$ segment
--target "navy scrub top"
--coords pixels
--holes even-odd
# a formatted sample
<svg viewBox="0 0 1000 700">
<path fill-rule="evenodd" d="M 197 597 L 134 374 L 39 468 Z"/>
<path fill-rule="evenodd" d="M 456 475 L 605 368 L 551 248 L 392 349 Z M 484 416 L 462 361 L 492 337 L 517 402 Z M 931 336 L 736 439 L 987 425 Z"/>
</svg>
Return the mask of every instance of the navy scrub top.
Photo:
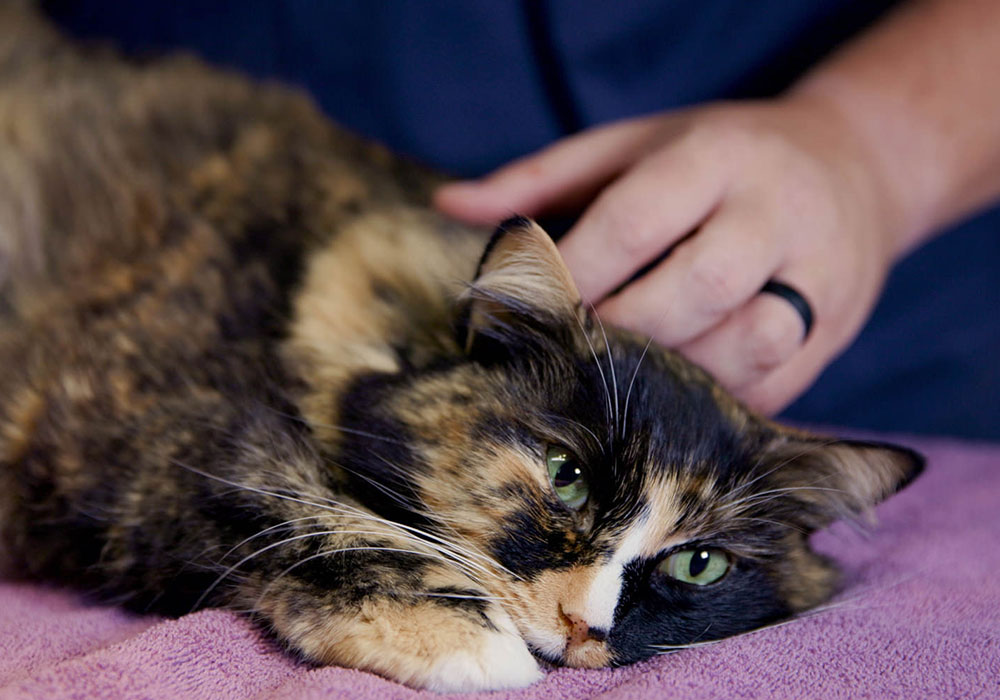
<svg viewBox="0 0 1000 700">
<path fill-rule="evenodd" d="M 880 17 L 895 0 L 617 0 L 613 3 L 575 0 L 153 0 L 125 4 L 114 0 L 48 0 L 43 6 L 65 28 L 84 37 L 111 37 L 129 52 L 146 53 L 185 47 L 213 60 L 264 77 L 280 79 L 306 88 L 333 119 L 419 160 L 460 175 L 477 175 L 570 133 L 605 121 L 721 98 L 764 97 L 776 94 L 833 48 Z M 824 372 L 815 385 L 783 414 L 794 420 L 898 431 L 1000 438 L 1000 208 L 985 213 L 924 246 L 897 266 L 869 323 L 854 344 Z"/>
</svg>

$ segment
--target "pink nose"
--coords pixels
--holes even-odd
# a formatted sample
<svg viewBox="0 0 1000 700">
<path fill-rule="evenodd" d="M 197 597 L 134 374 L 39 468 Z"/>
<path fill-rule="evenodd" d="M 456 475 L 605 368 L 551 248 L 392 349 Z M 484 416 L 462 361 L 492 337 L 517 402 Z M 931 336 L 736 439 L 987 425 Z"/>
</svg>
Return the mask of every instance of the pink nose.
<svg viewBox="0 0 1000 700">
<path fill-rule="evenodd" d="M 600 628 L 590 627 L 586 621 L 579 616 L 570 612 L 566 612 L 560 605 L 560 612 L 563 620 L 567 627 L 567 648 L 573 648 L 579 646 L 586 642 L 591 640 L 600 642 L 606 640 L 607 636 L 607 631 Z"/>
</svg>

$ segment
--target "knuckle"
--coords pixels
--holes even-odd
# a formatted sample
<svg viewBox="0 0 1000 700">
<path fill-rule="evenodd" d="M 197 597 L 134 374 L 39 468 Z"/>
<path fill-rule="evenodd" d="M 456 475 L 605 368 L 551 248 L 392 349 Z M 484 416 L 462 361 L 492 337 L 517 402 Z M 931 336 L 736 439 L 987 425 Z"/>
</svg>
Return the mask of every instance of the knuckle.
<svg viewBox="0 0 1000 700">
<path fill-rule="evenodd" d="M 741 301 L 739 278 L 727 260 L 720 258 L 708 258 L 708 259 L 694 261 L 689 274 L 689 282 L 692 293 L 699 298 L 702 309 L 711 313 L 718 313 L 730 309 Z"/>
<path fill-rule="evenodd" d="M 619 249 L 623 254 L 631 259 L 644 258 L 655 252 L 657 244 L 657 232 L 648 219 L 635 212 L 618 212 L 610 213 L 605 214 L 607 230 L 615 231 Z"/>
<path fill-rule="evenodd" d="M 741 156 L 746 149 L 748 138 L 747 130 L 744 125 L 734 120 L 719 115 L 714 118 L 703 120 L 692 126 L 687 136 L 690 143 L 700 149 L 711 153 L 718 157 L 730 157 Z"/>
<path fill-rule="evenodd" d="M 751 369 L 758 373 L 764 373 L 772 370 L 787 361 L 800 345 L 802 332 L 801 323 L 796 317 L 780 315 L 772 315 L 759 319 L 752 328 L 746 346 L 746 351 Z"/>
</svg>

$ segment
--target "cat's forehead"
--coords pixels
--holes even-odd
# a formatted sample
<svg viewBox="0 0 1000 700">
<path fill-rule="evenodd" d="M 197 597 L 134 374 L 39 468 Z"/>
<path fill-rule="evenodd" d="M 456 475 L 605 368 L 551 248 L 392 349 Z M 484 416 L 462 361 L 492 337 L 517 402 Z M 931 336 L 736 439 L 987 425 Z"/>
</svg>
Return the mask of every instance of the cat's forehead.
<svg viewBox="0 0 1000 700">
<path fill-rule="evenodd" d="M 752 462 L 755 449 L 746 412 L 725 395 L 707 375 L 677 355 L 616 329 L 608 329 L 608 342 L 580 348 L 563 346 L 544 356 L 486 367 L 471 361 L 417 377 L 406 388 L 392 393 L 392 412 L 401 422 L 396 430 L 425 444 L 449 445 L 463 454 L 468 450 L 514 447 L 514 453 L 537 463 L 547 444 L 566 447 L 587 465 L 606 492 L 626 507 L 629 494 L 639 493 L 660 483 L 691 492 L 742 470 Z M 666 482 L 650 481 L 651 477 L 662 473 Z"/>
<path fill-rule="evenodd" d="M 569 449 L 588 469 L 608 519 L 621 526 L 644 510 L 656 510 L 658 522 L 670 522 L 669 508 L 678 507 L 689 514 L 737 481 L 756 466 L 761 447 L 747 413 L 721 390 L 710 377 L 674 353 L 612 330 L 606 344 L 595 345 L 593 351 L 562 354 L 541 371 L 536 364 L 521 369 L 526 378 L 517 401 L 496 403 L 497 412 L 488 412 L 479 424 L 482 438 L 512 444 L 555 444 Z"/>
<path fill-rule="evenodd" d="M 676 471 L 694 475 L 709 470 L 715 473 L 738 470 L 756 450 L 757 426 L 749 413 L 719 387 L 711 377 L 676 353 L 650 343 L 646 339 L 614 329 L 608 329 L 606 342 L 589 344 L 585 352 L 577 350 L 568 363 L 561 391 L 552 389 L 541 399 L 548 402 L 548 419 L 562 423 L 577 446 L 586 446 L 599 439 L 605 451 L 614 451 L 617 461 L 643 465 L 643 469 Z"/>
</svg>

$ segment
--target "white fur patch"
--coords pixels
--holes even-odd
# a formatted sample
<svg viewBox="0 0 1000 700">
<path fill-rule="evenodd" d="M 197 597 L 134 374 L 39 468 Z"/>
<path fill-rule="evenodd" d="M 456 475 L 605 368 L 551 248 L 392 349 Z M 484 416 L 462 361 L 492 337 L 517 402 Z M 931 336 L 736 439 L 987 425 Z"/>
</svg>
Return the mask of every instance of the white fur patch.
<svg viewBox="0 0 1000 700">
<path fill-rule="evenodd" d="M 587 592 L 582 611 L 574 611 L 591 627 L 610 630 L 613 624 L 614 613 L 619 601 L 623 580 L 623 569 L 628 563 L 641 556 L 645 550 L 653 529 L 648 518 L 642 518 L 627 533 L 611 560 L 600 568 Z"/>
<path fill-rule="evenodd" d="M 511 629 L 487 634 L 477 649 L 457 651 L 438 660 L 428 669 L 426 677 L 421 684 L 427 689 L 439 692 L 467 692 L 521 688 L 539 681 L 545 675 L 523 641 L 511 625 Z"/>
</svg>

